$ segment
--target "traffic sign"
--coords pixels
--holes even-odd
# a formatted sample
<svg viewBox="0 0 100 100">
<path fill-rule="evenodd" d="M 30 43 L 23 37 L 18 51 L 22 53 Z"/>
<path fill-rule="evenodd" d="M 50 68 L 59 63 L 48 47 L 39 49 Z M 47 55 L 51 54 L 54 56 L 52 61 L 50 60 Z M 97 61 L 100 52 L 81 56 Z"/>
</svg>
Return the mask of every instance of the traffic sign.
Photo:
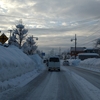
<svg viewBox="0 0 100 100">
<path fill-rule="evenodd" d="M 0 41 L 3 45 L 8 39 L 8 37 L 3 33 L 0 37 Z"/>
</svg>

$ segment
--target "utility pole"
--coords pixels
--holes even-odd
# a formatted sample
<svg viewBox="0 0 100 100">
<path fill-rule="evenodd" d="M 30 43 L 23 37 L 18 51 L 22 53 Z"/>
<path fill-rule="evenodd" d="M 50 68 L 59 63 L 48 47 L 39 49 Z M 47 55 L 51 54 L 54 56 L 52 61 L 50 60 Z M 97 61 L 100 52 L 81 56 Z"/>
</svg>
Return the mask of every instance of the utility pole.
<svg viewBox="0 0 100 100">
<path fill-rule="evenodd" d="M 77 41 L 76 35 L 75 33 L 75 38 L 73 39 L 71 39 L 71 41 L 75 40 L 75 54 L 74 52 L 75 56 L 75 60 L 76 58 L 76 53 L 77 55 L 76 51 L 76 47 Z"/>
<path fill-rule="evenodd" d="M 77 55 L 76 50 L 76 40 L 77 42 L 76 33 L 75 36 L 75 60 L 76 58 L 76 53 Z"/>
</svg>

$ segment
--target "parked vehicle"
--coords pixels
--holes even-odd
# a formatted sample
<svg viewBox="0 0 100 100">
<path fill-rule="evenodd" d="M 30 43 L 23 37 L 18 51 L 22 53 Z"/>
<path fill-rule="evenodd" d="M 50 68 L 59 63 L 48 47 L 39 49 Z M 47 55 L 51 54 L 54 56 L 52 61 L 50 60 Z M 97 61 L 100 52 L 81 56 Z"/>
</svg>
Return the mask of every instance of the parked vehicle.
<svg viewBox="0 0 100 100">
<path fill-rule="evenodd" d="M 78 56 L 79 59 L 84 60 L 90 58 L 99 58 L 99 54 L 95 53 L 79 53 Z"/>
<path fill-rule="evenodd" d="M 44 63 L 48 66 L 48 59 L 44 59 L 43 62 Z"/>
<path fill-rule="evenodd" d="M 56 70 L 60 71 L 60 59 L 57 57 L 50 57 L 48 61 L 48 71 L 52 70 Z"/>
<path fill-rule="evenodd" d="M 69 61 L 65 60 L 63 62 L 63 66 L 69 66 Z"/>
<path fill-rule="evenodd" d="M 47 61 L 47 59 L 45 59 L 44 58 L 43 63 L 46 63 Z"/>
</svg>

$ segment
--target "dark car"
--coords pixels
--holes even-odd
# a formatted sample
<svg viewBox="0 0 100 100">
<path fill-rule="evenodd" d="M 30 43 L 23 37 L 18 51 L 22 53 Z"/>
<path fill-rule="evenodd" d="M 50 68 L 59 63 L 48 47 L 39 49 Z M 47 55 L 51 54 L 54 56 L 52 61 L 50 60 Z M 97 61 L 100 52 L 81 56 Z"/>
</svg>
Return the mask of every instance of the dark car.
<svg viewBox="0 0 100 100">
<path fill-rule="evenodd" d="M 45 59 L 44 58 L 43 63 L 46 63 L 48 61 Z"/>
<path fill-rule="evenodd" d="M 65 60 L 67 61 L 63 61 L 63 66 L 69 66 L 69 61 Z"/>
</svg>

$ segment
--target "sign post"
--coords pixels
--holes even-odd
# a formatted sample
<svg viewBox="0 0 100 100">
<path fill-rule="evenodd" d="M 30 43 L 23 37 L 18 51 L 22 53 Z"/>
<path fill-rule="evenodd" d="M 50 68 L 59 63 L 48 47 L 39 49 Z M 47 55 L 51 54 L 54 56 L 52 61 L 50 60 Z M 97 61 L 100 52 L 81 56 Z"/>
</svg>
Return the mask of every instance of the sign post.
<svg viewBox="0 0 100 100">
<path fill-rule="evenodd" d="M 3 33 L 0 37 L 0 41 L 3 45 L 8 39 L 8 37 Z"/>
</svg>

